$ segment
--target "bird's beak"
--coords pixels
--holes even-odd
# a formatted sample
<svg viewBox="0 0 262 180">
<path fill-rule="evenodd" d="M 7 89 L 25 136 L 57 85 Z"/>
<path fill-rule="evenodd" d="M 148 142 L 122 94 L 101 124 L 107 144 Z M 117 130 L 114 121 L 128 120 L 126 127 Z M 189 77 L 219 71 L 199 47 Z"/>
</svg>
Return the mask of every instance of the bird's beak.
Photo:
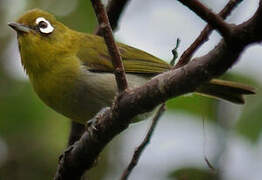
<svg viewBox="0 0 262 180">
<path fill-rule="evenodd" d="M 22 24 L 16 23 L 17 22 L 12 22 L 7 24 L 17 32 L 20 33 L 26 33 L 30 32 L 30 28 Z"/>
</svg>

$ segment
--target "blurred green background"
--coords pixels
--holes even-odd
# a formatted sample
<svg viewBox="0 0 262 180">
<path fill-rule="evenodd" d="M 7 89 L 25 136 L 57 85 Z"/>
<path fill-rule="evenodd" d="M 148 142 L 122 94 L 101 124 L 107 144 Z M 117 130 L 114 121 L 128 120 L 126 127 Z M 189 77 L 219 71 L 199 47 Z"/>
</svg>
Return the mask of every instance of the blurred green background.
<svg viewBox="0 0 262 180">
<path fill-rule="evenodd" d="M 262 108 L 261 71 L 261 46 L 256 45 L 249 48 L 244 53 L 239 63 L 228 73 L 221 78 L 247 83 L 256 88 L 257 95 L 248 97 L 244 106 L 234 105 L 229 103 L 195 95 L 187 95 L 168 101 L 168 111 L 161 120 L 153 138 L 132 175 L 129 179 L 213 179 L 261 179 L 262 157 L 262 117 L 261 112 Z M 42 103 L 34 92 L 21 67 L 15 33 L 6 24 L 16 19 L 25 11 L 36 7 L 47 10 L 56 15 L 59 20 L 70 27 L 79 31 L 92 33 L 96 26 L 96 19 L 90 2 L 85 0 L 0 0 L 0 7 L 0 111 L 0 180 L 23 179 L 52 179 L 55 172 L 59 156 L 66 146 L 70 127 L 70 120 L 58 114 Z M 178 36 L 182 41 L 179 51 L 180 55 L 199 33 L 205 23 L 179 3 L 171 0 L 147 0 L 143 1 L 131 0 L 121 19 L 119 28 L 116 32 L 117 39 L 128 44 L 145 50 L 168 61 L 172 58 L 171 51 L 175 45 Z M 131 125 L 129 129 L 114 139 L 104 151 L 98 161 L 97 165 L 88 175 L 89 179 L 101 180 L 118 179 L 130 159 L 134 149 L 142 139 L 151 121 L 147 121 Z M 241 5 L 229 19 L 229 21 L 239 23 L 251 16 L 257 6 L 257 1 L 251 1 Z M 220 38 L 217 33 L 213 33 L 210 41 L 196 55 L 201 55 L 213 47 Z M 216 12 L 223 7 L 226 1 L 213 2 L 203 1 Z M 204 160 L 204 156 L 208 156 L 210 162 L 219 170 L 216 174 L 210 170 Z"/>
</svg>

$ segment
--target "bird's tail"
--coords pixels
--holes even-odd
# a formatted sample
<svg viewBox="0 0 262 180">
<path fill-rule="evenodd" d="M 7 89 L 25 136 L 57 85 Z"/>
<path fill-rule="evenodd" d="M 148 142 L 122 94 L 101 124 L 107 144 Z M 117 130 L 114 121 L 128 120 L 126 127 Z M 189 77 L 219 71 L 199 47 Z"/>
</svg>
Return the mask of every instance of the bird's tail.
<svg viewBox="0 0 262 180">
<path fill-rule="evenodd" d="M 206 96 L 209 96 L 217 98 L 222 99 L 229 101 L 233 103 L 239 104 L 243 104 L 245 103 L 243 95 L 255 94 L 254 88 L 251 87 L 243 84 L 230 81 L 221 80 L 217 79 L 213 79 L 207 83 L 204 84 L 197 88 L 196 92 L 199 94 Z"/>
</svg>

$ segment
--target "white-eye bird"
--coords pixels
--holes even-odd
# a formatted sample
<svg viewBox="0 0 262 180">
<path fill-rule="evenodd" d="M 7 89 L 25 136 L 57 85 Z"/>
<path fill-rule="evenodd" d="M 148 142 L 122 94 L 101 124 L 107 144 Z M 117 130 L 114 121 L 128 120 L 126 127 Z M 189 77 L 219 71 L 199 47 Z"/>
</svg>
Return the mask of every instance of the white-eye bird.
<svg viewBox="0 0 262 180">
<path fill-rule="evenodd" d="M 56 20 L 54 16 L 44 11 L 38 9 L 34 9 L 27 12 L 19 18 L 17 22 L 8 24 L 18 33 L 18 41 L 21 57 L 21 61 L 27 73 L 35 91 L 43 102 L 56 111 L 79 123 L 84 123 L 92 118 L 104 107 L 110 106 L 117 91 L 117 88 L 113 72 L 114 70 L 108 51 L 103 38 L 92 34 L 81 33 L 73 30 Z M 127 77 L 129 87 L 132 88 L 140 86 L 153 77 L 158 74 L 169 70 L 171 66 L 162 60 L 141 50 L 129 46 L 121 43 L 117 43 L 120 51 Z M 254 94 L 253 89 L 243 84 L 214 79 L 209 82 L 202 85 L 195 91 L 201 94 L 224 99 L 236 103 L 244 103 L 243 94 Z"/>
</svg>

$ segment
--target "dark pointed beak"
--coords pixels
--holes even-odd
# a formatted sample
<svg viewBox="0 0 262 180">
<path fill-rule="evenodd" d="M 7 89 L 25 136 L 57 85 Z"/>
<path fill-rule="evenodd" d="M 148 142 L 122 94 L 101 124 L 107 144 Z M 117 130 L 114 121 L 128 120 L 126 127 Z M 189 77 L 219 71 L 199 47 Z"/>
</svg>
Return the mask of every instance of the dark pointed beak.
<svg viewBox="0 0 262 180">
<path fill-rule="evenodd" d="M 17 22 L 12 22 L 7 24 L 17 32 L 20 33 L 26 33 L 30 32 L 30 28 L 22 24 L 16 23 Z"/>
</svg>

